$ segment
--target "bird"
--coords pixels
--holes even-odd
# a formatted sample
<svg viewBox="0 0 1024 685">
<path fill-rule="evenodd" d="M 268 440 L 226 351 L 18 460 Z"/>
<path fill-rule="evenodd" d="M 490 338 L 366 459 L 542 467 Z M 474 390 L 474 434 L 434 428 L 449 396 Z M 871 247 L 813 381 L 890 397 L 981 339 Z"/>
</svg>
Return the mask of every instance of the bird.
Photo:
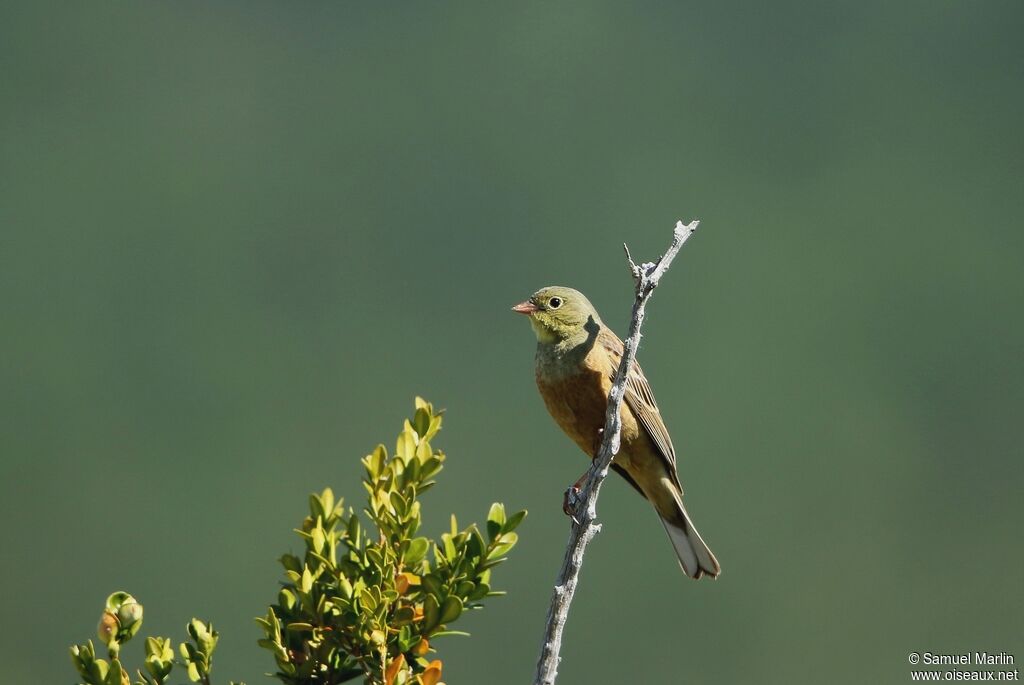
<svg viewBox="0 0 1024 685">
<path fill-rule="evenodd" d="M 624 343 L 601 319 L 593 305 L 581 292 L 565 286 L 550 286 L 538 290 L 527 300 L 512 307 L 513 311 L 527 316 L 537 339 L 535 362 L 536 383 L 548 411 L 559 427 L 593 460 L 599 449 L 610 390 L 624 351 Z M 621 446 L 610 466 L 652 504 L 668 534 L 682 570 L 694 580 L 705 576 L 716 578 L 721 572 L 720 564 L 695 527 L 682 501 L 683 491 L 677 474 L 675 449 L 650 386 L 639 364 L 634 363 L 627 380 L 621 412 Z M 585 472 L 575 488 L 586 478 Z"/>
</svg>

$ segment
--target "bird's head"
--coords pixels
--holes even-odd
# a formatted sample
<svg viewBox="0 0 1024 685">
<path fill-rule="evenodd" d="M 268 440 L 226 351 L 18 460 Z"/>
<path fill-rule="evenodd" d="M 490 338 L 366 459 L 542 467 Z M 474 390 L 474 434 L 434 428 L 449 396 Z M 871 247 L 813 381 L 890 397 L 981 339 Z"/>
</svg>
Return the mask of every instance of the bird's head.
<svg viewBox="0 0 1024 685">
<path fill-rule="evenodd" d="M 527 300 L 512 307 L 513 311 L 527 315 L 539 341 L 543 343 L 556 343 L 587 334 L 588 328 L 600 323 L 600 318 L 593 306 L 582 293 L 574 289 L 561 286 L 549 286 L 537 291 Z"/>
</svg>

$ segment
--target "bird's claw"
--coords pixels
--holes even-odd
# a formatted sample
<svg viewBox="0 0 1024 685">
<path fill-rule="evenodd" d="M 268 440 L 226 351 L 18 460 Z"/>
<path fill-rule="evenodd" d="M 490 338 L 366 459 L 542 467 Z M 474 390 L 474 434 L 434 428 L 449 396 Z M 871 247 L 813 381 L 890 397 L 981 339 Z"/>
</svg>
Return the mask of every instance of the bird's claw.
<svg viewBox="0 0 1024 685">
<path fill-rule="evenodd" d="M 579 524 L 579 522 L 575 515 L 575 509 L 579 502 L 580 487 L 573 485 L 565 491 L 563 501 L 563 510 L 566 515 L 571 517 L 575 524 Z"/>
</svg>

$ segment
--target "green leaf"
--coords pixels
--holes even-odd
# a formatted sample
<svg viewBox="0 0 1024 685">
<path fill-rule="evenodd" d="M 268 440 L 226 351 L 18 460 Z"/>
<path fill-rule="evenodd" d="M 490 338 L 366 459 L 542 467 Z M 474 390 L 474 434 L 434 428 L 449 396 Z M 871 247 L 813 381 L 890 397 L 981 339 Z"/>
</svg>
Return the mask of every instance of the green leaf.
<svg viewBox="0 0 1024 685">
<path fill-rule="evenodd" d="M 168 662 L 173 660 L 174 654 L 170 638 L 164 638 L 148 637 L 146 641 L 145 650 L 147 656 L 161 661 Z"/>
<path fill-rule="evenodd" d="M 438 473 L 442 468 L 442 460 L 435 455 L 426 460 L 422 464 L 421 473 L 420 477 L 421 481 L 425 481 Z M 422 492 L 422 483 L 420 488 Z"/>
<path fill-rule="evenodd" d="M 361 548 L 361 528 L 359 518 L 353 513 L 348 521 L 347 532 L 349 540 L 348 543 L 350 548 L 357 549 Z"/>
<path fill-rule="evenodd" d="M 80 675 L 85 676 L 86 674 L 86 670 L 85 663 L 81 655 L 81 646 L 75 645 L 70 648 L 70 655 L 73 664 Z"/>
<path fill-rule="evenodd" d="M 98 684 L 104 682 L 109 671 L 110 667 L 107 661 L 102 659 L 97 659 L 88 664 L 88 669 L 89 675 L 94 683 Z"/>
<path fill-rule="evenodd" d="M 452 538 L 453 536 L 446 533 L 442 535 L 443 551 L 444 557 L 449 564 L 454 563 L 457 556 L 457 552 Z"/>
<path fill-rule="evenodd" d="M 515 546 L 519 538 L 515 532 L 503 534 L 499 539 L 499 543 L 494 547 L 490 556 L 492 557 L 499 557 L 504 555 Z"/>
<path fill-rule="evenodd" d="M 414 637 L 411 629 L 409 625 L 404 625 L 399 629 L 398 638 L 399 651 L 404 652 L 408 651 L 414 645 Z M 415 641 L 418 642 L 419 638 L 415 635 Z"/>
<path fill-rule="evenodd" d="M 421 585 L 427 593 L 439 598 L 441 597 L 443 590 L 443 586 L 441 581 L 435 574 L 429 574 L 421 577 Z"/>
<path fill-rule="evenodd" d="M 123 670 L 119 660 L 115 658 L 110 665 L 109 671 L 107 673 L 104 682 L 107 685 L 122 685 L 122 677 Z"/>
<path fill-rule="evenodd" d="M 429 549 L 429 540 L 424 537 L 420 537 L 412 539 L 409 543 L 408 549 L 405 555 L 405 562 L 408 564 L 416 564 L 424 558 Z"/>
<path fill-rule="evenodd" d="M 338 588 L 342 597 L 348 600 L 352 598 L 353 594 L 353 586 L 346 576 L 342 575 L 339 578 Z"/>
<path fill-rule="evenodd" d="M 322 491 L 320 498 L 322 503 L 323 513 L 325 518 L 331 515 L 334 509 L 335 504 L 333 491 L 328 487 Z"/>
<path fill-rule="evenodd" d="M 401 607 L 394 612 L 393 617 L 393 624 L 400 626 L 411 623 L 414 617 L 414 612 L 413 608 L 409 606 Z"/>
<path fill-rule="evenodd" d="M 395 455 L 402 458 L 405 462 L 415 458 L 416 446 L 418 438 L 411 424 L 406 420 L 402 431 L 397 438 Z"/>
<path fill-rule="evenodd" d="M 506 517 L 503 504 L 499 503 L 495 503 L 491 505 L 487 518 L 487 530 L 489 539 L 493 540 L 501 533 L 502 528 L 506 521 Z"/>
<path fill-rule="evenodd" d="M 430 413 L 426 407 L 417 407 L 412 424 L 416 432 L 420 438 L 425 438 L 430 427 L 431 419 Z"/>
<path fill-rule="evenodd" d="M 527 510 L 520 510 L 510 516 L 503 526 L 501 533 L 509 533 L 515 530 L 525 518 L 527 515 Z"/>
<path fill-rule="evenodd" d="M 471 528 L 469 537 L 466 544 L 467 556 L 472 559 L 478 559 L 483 556 L 486 548 L 486 544 L 481 534 L 474 524 Z"/>
<path fill-rule="evenodd" d="M 488 595 L 490 591 L 490 586 L 486 583 L 482 583 L 475 585 L 473 590 L 467 597 L 468 601 L 479 601 Z"/>
<path fill-rule="evenodd" d="M 424 618 L 423 625 L 423 630 L 428 631 L 437 626 L 440 619 L 440 608 L 437 600 L 433 594 L 429 594 L 425 599 L 423 605 Z"/>
<path fill-rule="evenodd" d="M 508 559 L 505 557 L 498 557 L 490 556 L 488 560 L 480 564 L 479 568 L 483 571 L 487 571 L 492 568 L 502 563 Z"/>
<path fill-rule="evenodd" d="M 408 488 L 415 488 L 415 484 L 419 482 L 422 465 L 421 461 L 418 459 L 414 459 L 406 465 L 406 468 L 404 474 L 404 482 Z"/>
<path fill-rule="evenodd" d="M 378 599 L 372 591 L 377 588 L 365 588 L 360 594 L 359 598 L 362 605 L 366 610 L 373 611 L 379 604 Z"/>
<path fill-rule="evenodd" d="M 212 654 L 216 646 L 219 636 L 218 632 L 214 630 L 212 624 L 205 623 L 199 619 L 193 618 L 187 626 L 187 631 L 196 643 L 201 653 L 208 657 Z"/>
<path fill-rule="evenodd" d="M 144 665 L 148 673 L 158 682 L 162 682 L 169 676 L 174 664 L 174 653 L 170 639 L 149 637 L 146 641 L 145 649 L 146 655 Z"/>
<path fill-rule="evenodd" d="M 441 413 L 437 413 L 432 416 L 430 429 L 428 431 L 428 438 L 431 437 L 440 431 L 441 427 L 442 427 L 443 417 Z"/>
<path fill-rule="evenodd" d="M 404 518 L 408 512 L 408 504 L 404 497 L 397 491 L 390 494 L 390 501 L 400 519 L 404 519 Z"/>
<path fill-rule="evenodd" d="M 457 619 L 461 614 L 463 610 L 463 602 L 457 597 L 453 596 L 449 596 L 441 606 L 440 611 L 439 624 L 445 624 L 450 623 Z"/>
<path fill-rule="evenodd" d="M 313 577 L 308 566 L 304 566 L 300 579 L 299 588 L 302 593 L 307 594 L 311 591 L 313 583 Z"/>
<path fill-rule="evenodd" d="M 431 634 L 429 639 L 433 640 L 441 637 L 452 636 L 456 636 L 471 637 L 470 633 L 463 631 L 446 630 L 442 631 L 439 631 Z"/>
<path fill-rule="evenodd" d="M 320 553 L 322 552 L 326 541 L 325 534 L 321 524 L 322 520 L 318 515 L 316 527 L 311 531 L 311 542 L 313 551 Z"/>
<path fill-rule="evenodd" d="M 294 594 L 288 588 L 283 588 L 279 591 L 278 598 L 278 604 L 286 610 L 290 611 L 295 607 L 297 600 Z"/>
<path fill-rule="evenodd" d="M 295 555 L 289 554 L 284 554 L 279 559 L 280 562 L 285 569 L 296 572 L 301 572 L 301 563 Z"/>
<path fill-rule="evenodd" d="M 386 448 L 381 444 L 376 447 L 373 452 L 365 457 L 362 462 L 367 472 L 369 482 L 375 482 L 380 478 L 386 458 Z"/>
<path fill-rule="evenodd" d="M 322 504 L 319 497 L 315 494 L 310 494 L 308 500 L 309 504 L 310 516 L 314 519 L 319 517 L 322 518 L 325 516 Z"/>
</svg>

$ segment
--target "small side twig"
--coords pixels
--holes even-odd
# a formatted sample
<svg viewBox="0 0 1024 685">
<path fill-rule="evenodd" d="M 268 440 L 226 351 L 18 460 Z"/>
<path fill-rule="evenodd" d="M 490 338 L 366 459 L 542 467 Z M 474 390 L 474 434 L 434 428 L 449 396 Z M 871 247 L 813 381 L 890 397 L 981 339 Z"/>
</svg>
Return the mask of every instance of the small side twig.
<svg viewBox="0 0 1024 685">
<path fill-rule="evenodd" d="M 547 617 L 541 651 L 534 679 L 534 685 L 554 685 L 557 675 L 563 631 L 576 588 L 586 547 L 600 530 L 600 525 L 596 521 L 596 505 L 601 486 L 620 447 L 621 431 L 620 411 L 625 392 L 626 380 L 634 362 L 640 339 L 646 304 L 681 247 L 697 228 L 700 221 L 694 220 L 688 224 L 678 221 L 674 229 L 672 242 L 665 254 L 653 263 L 635 264 L 626 245 L 624 247 L 630 270 L 635 282 L 635 296 L 628 336 L 624 343 L 624 352 L 610 391 L 601 445 L 578 495 L 570 499 L 573 514 L 570 534 L 564 559 L 554 589 Z"/>
</svg>

